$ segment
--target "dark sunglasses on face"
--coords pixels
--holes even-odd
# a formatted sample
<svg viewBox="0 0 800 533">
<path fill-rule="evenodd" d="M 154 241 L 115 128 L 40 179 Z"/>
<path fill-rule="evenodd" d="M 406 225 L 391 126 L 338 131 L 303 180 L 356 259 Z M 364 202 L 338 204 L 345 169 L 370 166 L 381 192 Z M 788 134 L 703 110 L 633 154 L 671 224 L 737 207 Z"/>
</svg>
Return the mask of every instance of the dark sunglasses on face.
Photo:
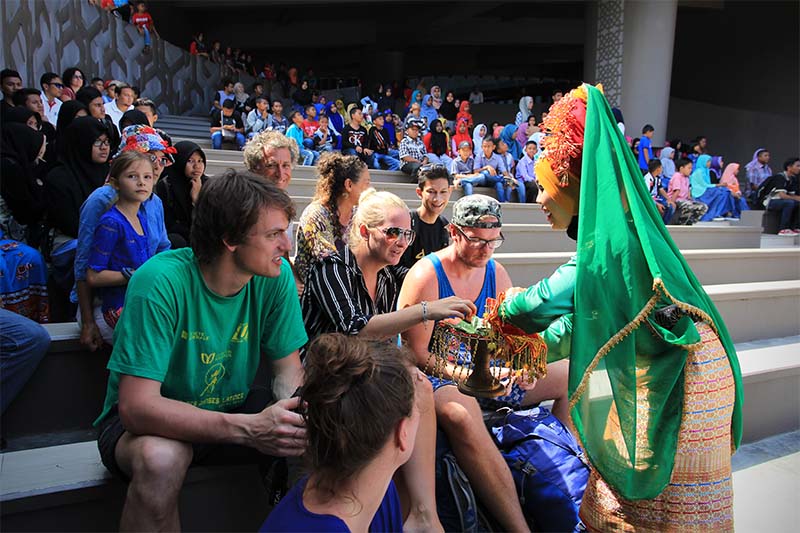
<svg viewBox="0 0 800 533">
<path fill-rule="evenodd" d="M 401 236 L 405 239 L 408 245 L 412 244 L 415 238 L 415 234 L 414 230 L 397 227 L 391 227 L 387 228 L 377 228 L 385 235 L 388 242 L 393 243 L 398 240 Z"/>
<path fill-rule="evenodd" d="M 63 83 L 53 83 L 49 84 L 52 85 L 58 88 L 62 88 L 64 87 Z"/>
</svg>

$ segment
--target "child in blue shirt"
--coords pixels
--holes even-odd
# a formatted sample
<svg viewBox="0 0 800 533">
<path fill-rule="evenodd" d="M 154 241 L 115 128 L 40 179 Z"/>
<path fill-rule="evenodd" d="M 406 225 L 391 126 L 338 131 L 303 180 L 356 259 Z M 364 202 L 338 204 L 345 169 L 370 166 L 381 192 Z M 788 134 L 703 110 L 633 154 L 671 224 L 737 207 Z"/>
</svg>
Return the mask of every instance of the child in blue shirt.
<svg viewBox="0 0 800 533">
<path fill-rule="evenodd" d="M 648 172 L 648 165 L 649 161 L 655 158 L 652 146 L 652 138 L 654 133 L 654 129 L 652 125 L 648 124 L 642 128 L 642 138 L 640 139 L 638 157 L 639 166 L 644 174 Z"/>
<path fill-rule="evenodd" d="M 401 532 L 405 526 L 399 497 L 392 478 L 396 470 L 408 460 L 412 454 L 421 412 L 415 402 L 415 384 L 417 373 L 413 358 L 406 348 L 384 342 L 363 340 L 358 337 L 335 333 L 318 336 L 308 347 L 305 358 L 306 379 L 301 393 L 309 443 L 306 454 L 310 475 L 294 486 L 272 511 L 260 531 L 279 532 L 359 531 Z"/>
<path fill-rule="evenodd" d="M 90 287 L 97 288 L 102 300 L 99 311 L 105 324 L 112 330 L 116 325 L 123 308 L 127 283 L 135 271 L 151 256 L 148 241 L 150 230 L 145 212 L 140 209 L 142 203 L 150 198 L 155 180 L 152 162 L 148 154 L 128 150 L 115 158 L 109 173 L 109 183 L 117 190 L 118 200 L 100 219 L 95 231 L 88 262 L 87 281 Z M 96 320 L 99 324 L 101 320 L 96 309 Z"/>
</svg>

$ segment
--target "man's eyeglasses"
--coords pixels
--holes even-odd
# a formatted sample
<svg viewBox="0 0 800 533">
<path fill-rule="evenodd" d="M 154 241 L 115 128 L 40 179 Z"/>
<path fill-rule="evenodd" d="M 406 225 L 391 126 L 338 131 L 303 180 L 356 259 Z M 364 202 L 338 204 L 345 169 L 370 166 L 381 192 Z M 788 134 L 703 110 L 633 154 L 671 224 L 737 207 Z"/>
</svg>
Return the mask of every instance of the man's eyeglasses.
<svg viewBox="0 0 800 533">
<path fill-rule="evenodd" d="M 462 229 L 458 226 L 454 225 L 457 230 L 468 242 L 470 247 L 477 249 L 487 246 L 492 249 L 499 248 L 503 243 L 505 239 L 501 231 L 499 238 L 491 240 L 488 240 L 475 237 L 471 237 L 465 234 Z"/>
<path fill-rule="evenodd" d="M 393 243 L 399 239 L 402 236 L 406 241 L 409 246 L 413 243 L 416 235 L 414 230 L 397 227 L 390 227 L 388 228 L 377 228 L 385 235 L 388 242 Z"/>
<path fill-rule="evenodd" d="M 106 140 L 98 139 L 93 142 L 93 146 L 99 148 L 104 146 L 108 147 L 111 143 L 110 140 Z"/>
<path fill-rule="evenodd" d="M 64 86 L 64 84 L 62 83 L 52 83 L 49 85 L 52 85 L 58 88 L 63 88 Z"/>
</svg>

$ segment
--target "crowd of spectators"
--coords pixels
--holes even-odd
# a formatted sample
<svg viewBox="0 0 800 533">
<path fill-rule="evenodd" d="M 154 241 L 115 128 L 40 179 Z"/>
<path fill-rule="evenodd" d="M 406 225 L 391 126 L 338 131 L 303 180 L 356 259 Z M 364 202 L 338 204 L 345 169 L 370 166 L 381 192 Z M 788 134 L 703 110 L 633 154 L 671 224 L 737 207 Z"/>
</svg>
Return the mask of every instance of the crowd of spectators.
<svg viewBox="0 0 800 533">
<path fill-rule="evenodd" d="M 7 69 L 0 73 L 2 128 L 2 190 L 0 208 L 3 325 L 25 340 L 2 360 L 3 410 L 30 377 L 47 348 L 48 334 L 37 323 L 75 319 L 81 326 L 81 343 L 91 350 L 113 344 L 108 393 L 98 421 L 100 454 L 107 468 L 131 483 L 122 520 L 123 529 L 179 529 L 177 502 L 186 468 L 218 456 L 269 463 L 275 457 L 320 452 L 309 479 L 312 489 L 337 486 L 342 458 L 362 433 L 331 437 L 336 432 L 318 419 L 300 417 L 300 393 L 312 411 L 369 381 L 360 377 L 381 369 L 410 371 L 384 426 L 362 430 L 371 439 L 370 458 L 394 456 L 381 481 L 390 500 L 370 500 L 366 509 L 387 511 L 383 525 L 403 520 L 390 474 L 403 469 L 405 526 L 436 526 L 433 461 L 436 423 L 456 441 L 453 453 L 471 466 L 466 473 L 479 496 L 506 530 L 525 528 L 521 509 L 505 495 L 515 490 L 510 474 L 485 431 L 477 402 L 452 388 L 451 376 L 422 376 L 414 367 L 425 368 L 433 321 L 483 312 L 486 302 L 511 286 L 510 276 L 492 254 L 502 243 L 502 202 L 535 202 L 539 188 L 534 168 L 548 141 L 542 117 L 533 115 L 533 99 L 524 95 L 507 123 L 475 124 L 469 108 L 481 100 L 477 90 L 461 99 L 453 91 L 421 87 L 400 96 L 390 84 L 356 102 L 328 101 L 302 79 L 286 111 L 282 101 L 225 79 L 212 104 L 210 133 L 214 149 L 229 144 L 241 149 L 247 173 L 231 170 L 211 180 L 206 174 L 206 152 L 193 141 L 176 142 L 159 127 L 155 104 L 123 81 L 89 78 L 78 68 L 41 75 L 38 88 L 26 88 L 20 73 Z M 760 147 L 745 166 L 746 182 L 738 178 L 740 165 L 712 155 L 705 137 L 653 147 L 654 128 L 646 124 L 629 146 L 664 223 L 692 224 L 700 220 L 737 217 L 747 208 L 763 208 L 780 214 L 782 234 L 797 234 L 799 158 L 788 158 L 778 173 L 771 171 L 769 151 Z M 535 389 L 510 388 L 494 405 L 522 406 L 553 399 L 553 413 L 566 421 L 566 366 L 554 363 Z M 371 188 L 370 169 L 400 170 L 416 184 L 421 206 L 411 211 L 398 196 Z M 319 176 L 315 198 L 294 223 L 295 211 L 287 191 L 295 164 L 315 165 Z M 251 387 L 262 353 L 273 366 L 275 405 Z M 339 338 L 336 333 L 384 340 L 403 334 L 410 353 Z M 285 503 L 265 527 L 278 530 L 294 518 Z M 449 222 L 442 215 L 455 186 L 464 190 Z M 332 414 L 329 423 L 351 424 L 347 409 Z M 312 365 L 303 391 L 302 352 Z M 353 473 L 370 471 L 372 459 L 351 466 Z M 473 193 L 482 186 L 494 188 L 497 199 Z M 334 455 L 321 454 L 320 446 L 346 446 Z M 319 352 L 353 355 L 336 363 Z M 290 262 L 291 234 L 295 233 L 297 256 Z M 335 381 L 325 383 L 317 372 L 329 372 Z M 384 446 L 391 430 L 404 433 Z M 614 111 L 624 134 L 622 112 Z M 59 300 L 57 316 L 49 304 Z M 470 449 L 487 451 L 475 458 Z"/>
</svg>

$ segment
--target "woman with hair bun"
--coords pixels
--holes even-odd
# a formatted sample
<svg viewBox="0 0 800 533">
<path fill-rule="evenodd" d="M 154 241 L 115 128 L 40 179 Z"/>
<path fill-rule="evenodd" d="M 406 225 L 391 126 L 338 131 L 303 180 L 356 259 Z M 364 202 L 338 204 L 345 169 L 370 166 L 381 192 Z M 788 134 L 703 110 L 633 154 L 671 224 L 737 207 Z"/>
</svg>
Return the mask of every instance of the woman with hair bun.
<svg viewBox="0 0 800 533">
<path fill-rule="evenodd" d="M 397 311 L 397 305 L 400 289 L 408 269 L 397 264 L 414 237 L 408 206 L 393 193 L 368 189 L 361 196 L 350 226 L 348 241 L 320 259 L 309 269 L 301 302 L 303 317 L 309 339 L 328 333 L 341 333 L 351 336 L 390 340 L 400 333 L 418 324 L 450 317 L 464 318 L 476 312 L 475 305 L 470 301 L 455 296 L 430 302 L 422 302 Z M 423 415 L 412 455 L 408 463 L 402 470 L 399 486 L 409 509 L 415 513 L 404 521 L 407 529 L 440 530 L 435 503 L 435 416 L 432 387 L 426 379 L 416 384 Z"/>
<path fill-rule="evenodd" d="M 304 282 L 310 268 L 320 258 L 335 251 L 337 246 L 347 242 L 347 230 L 354 210 L 358 203 L 360 194 L 370 186 L 370 175 L 367 165 L 356 156 L 349 156 L 336 152 L 323 153 L 317 163 L 319 176 L 313 201 L 304 210 L 299 220 L 296 244 L 295 268 L 300 281 Z"/>
<path fill-rule="evenodd" d="M 292 488 L 271 513 L 260 531 L 402 531 L 403 514 L 398 491 L 392 479 L 396 470 L 408 461 L 412 454 L 421 414 L 415 400 L 416 371 L 413 359 L 406 349 L 389 343 L 370 341 L 340 334 L 327 334 L 319 337 L 309 345 L 305 359 L 306 378 L 301 396 L 306 407 L 304 415 L 309 443 L 305 457 L 309 473 Z"/>
</svg>

